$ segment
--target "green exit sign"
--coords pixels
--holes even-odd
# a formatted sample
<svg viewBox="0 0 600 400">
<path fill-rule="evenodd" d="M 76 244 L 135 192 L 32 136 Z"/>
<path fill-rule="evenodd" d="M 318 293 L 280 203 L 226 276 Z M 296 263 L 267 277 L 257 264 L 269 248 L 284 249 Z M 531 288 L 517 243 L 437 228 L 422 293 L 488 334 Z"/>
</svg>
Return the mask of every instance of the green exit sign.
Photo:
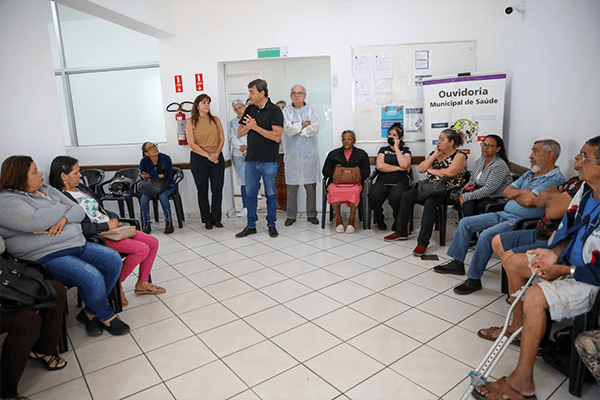
<svg viewBox="0 0 600 400">
<path fill-rule="evenodd" d="M 272 58 L 287 57 L 287 47 L 272 47 L 270 48 L 261 48 L 257 49 L 257 54 L 259 59 L 262 58 Z"/>
</svg>

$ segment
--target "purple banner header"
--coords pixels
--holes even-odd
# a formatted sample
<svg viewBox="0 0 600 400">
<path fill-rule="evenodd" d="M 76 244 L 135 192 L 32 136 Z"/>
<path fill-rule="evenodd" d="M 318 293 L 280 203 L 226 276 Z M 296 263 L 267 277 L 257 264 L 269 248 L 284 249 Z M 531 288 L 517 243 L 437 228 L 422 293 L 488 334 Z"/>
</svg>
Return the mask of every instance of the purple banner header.
<svg viewBox="0 0 600 400">
<path fill-rule="evenodd" d="M 464 76 L 458 77 L 448 78 L 433 80 L 423 81 L 423 86 L 435 84 L 456 82 L 475 81 L 491 80 L 502 79 L 506 79 L 506 74 L 504 73 L 502 74 L 487 75 L 477 76 Z"/>
</svg>

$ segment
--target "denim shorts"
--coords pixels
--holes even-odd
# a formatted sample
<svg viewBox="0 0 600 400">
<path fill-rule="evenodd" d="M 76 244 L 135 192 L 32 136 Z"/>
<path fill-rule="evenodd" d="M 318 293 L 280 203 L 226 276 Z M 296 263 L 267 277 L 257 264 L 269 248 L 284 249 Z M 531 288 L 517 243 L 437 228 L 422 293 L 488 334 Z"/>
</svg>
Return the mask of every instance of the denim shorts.
<svg viewBox="0 0 600 400">
<path fill-rule="evenodd" d="M 539 248 L 547 248 L 547 244 L 548 240 L 539 240 L 535 229 L 529 229 L 525 230 L 518 230 L 501 233 L 500 238 L 502 246 L 505 251 L 511 250 L 515 253 L 524 253 L 528 250 Z"/>
<path fill-rule="evenodd" d="M 568 277 L 567 279 L 548 281 L 542 279 L 538 284 L 544 293 L 548 305 L 552 320 L 559 321 L 585 313 L 590 310 L 594 303 L 600 287 L 577 281 Z"/>
</svg>

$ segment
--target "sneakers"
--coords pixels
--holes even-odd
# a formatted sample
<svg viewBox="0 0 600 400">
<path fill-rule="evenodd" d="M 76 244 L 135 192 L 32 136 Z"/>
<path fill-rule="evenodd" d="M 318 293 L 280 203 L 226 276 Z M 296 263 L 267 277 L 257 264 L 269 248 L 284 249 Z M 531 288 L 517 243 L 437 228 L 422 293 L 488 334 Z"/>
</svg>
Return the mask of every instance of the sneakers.
<svg viewBox="0 0 600 400">
<path fill-rule="evenodd" d="M 246 208 L 243 208 L 238 214 L 237 212 L 237 217 L 240 218 L 246 217 L 248 213 Z"/>
<path fill-rule="evenodd" d="M 453 289 L 456 294 L 463 295 L 467 295 L 473 293 L 482 289 L 481 281 L 482 280 L 478 279 L 467 278 L 465 282 L 458 286 Z"/>
<path fill-rule="evenodd" d="M 414 249 L 413 251 L 413 255 L 418 256 L 419 256 L 423 255 L 426 251 L 426 247 L 421 245 L 417 245 Z"/>
<path fill-rule="evenodd" d="M 437 273 L 446 274 L 465 275 L 464 263 L 453 259 L 453 260 L 447 263 L 439 265 L 434 267 L 434 271 Z"/>
<path fill-rule="evenodd" d="M 405 237 L 404 237 L 395 232 L 393 232 L 393 233 L 384 237 L 384 240 L 389 242 L 401 240 L 406 240 L 409 238 Z"/>
</svg>

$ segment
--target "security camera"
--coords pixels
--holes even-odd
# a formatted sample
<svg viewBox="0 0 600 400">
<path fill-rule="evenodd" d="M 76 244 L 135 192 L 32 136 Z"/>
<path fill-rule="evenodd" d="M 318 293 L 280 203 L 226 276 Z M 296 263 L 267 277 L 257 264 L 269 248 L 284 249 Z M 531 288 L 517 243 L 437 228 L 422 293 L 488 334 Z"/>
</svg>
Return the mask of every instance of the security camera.
<svg viewBox="0 0 600 400">
<path fill-rule="evenodd" d="M 506 7 L 505 12 L 505 14 L 509 15 L 513 13 L 513 11 L 515 11 L 519 13 L 524 13 L 526 8 L 526 2 L 524 1 L 519 1 L 518 5 L 514 6 L 510 6 Z"/>
</svg>

